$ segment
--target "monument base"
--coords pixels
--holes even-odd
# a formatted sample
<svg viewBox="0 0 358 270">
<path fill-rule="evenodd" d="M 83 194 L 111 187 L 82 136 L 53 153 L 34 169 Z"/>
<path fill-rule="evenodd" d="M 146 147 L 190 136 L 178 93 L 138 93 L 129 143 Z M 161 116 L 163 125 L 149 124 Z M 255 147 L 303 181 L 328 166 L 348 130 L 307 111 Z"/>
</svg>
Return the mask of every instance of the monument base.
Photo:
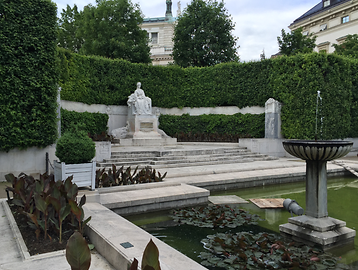
<svg viewBox="0 0 358 270">
<path fill-rule="evenodd" d="M 120 139 L 119 142 L 121 146 L 162 146 L 175 145 L 177 144 L 177 140 L 176 138 L 172 138 L 168 137 L 170 138 L 132 138 Z"/>
<path fill-rule="evenodd" d="M 279 229 L 282 235 L 289 237 L 296 241 L 304 243 L 310 245 L 318 245 L 324 250 L 330 249 L 340 245 L 348 244 L 353 242 L 356 234 L 356 231 L 347 227 L 346 226 L 346 222 L 336 219 L 329 217 L 317 218 L 304 215 L 300 216 L 289 218 L 287 223 L 279 226 Z"/>
</svg>

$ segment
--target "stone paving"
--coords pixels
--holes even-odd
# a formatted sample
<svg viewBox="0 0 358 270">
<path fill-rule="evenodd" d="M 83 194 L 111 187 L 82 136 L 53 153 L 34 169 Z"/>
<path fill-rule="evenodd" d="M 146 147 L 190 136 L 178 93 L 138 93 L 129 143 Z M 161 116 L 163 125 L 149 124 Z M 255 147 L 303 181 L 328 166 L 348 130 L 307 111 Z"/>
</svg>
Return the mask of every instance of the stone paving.
<svg viewBox="0 0 358 270">
<path fill-rule="evenodd" d="M 208 188 L 213 190 L 218 183 L 226 182 L 229 186 L 241 181 L 243 186 L 258 181 L 260 183 L 274 181 L 289 181 L 290 178 L 303 178 L 305 174 L 305 163 L 293 158 L 283 158 L 269 161 L 259 161 L 248 163 L 218 165 L 181 168 L 167 168 L 168 176 L 164 181 L 170 186 L 185 184 Z M 24 260 L 19 250 L 16 238 L 12 231 L 10 222 L 6 215 L 3 204 L 0 204 L 0 233 L 1 237 L 0 246 L 0 269 L 9 270 L 22 269 L 54 270 L 71 269 L 67 263 L 63 252 L 55 256 L 49 255 L 36 257 Z M 87 210 L 93 217 L 93 223 L 99 223 L 97 230 L 94 226 L 94 231 L 101 230 L 103 234 L 109 234 L 107 235 L 109 245 L 120 253 L 123 252 L 111 242 L 111 233 L 117 233 L 122 230 L 123 226 L 128 227 L 132 225 L 115 226 L 114 232 L 102 229 L 109 227 L 103 225 L 109 216 L 102 216 L 107 210 L 95 210 L 103 207 L 99 203 L 88 203 Z M 126 269 L 126 266 L 119 266 L 111 263 L 117 267 L 114 267 L 103 257 L 97 253 L 92 255 L 92 263 L 90 269 L 97 270 Z M 179 266 L 177 267 L 170 266 L 170 261 L 178 255 L 169 248 L 169 254 L 162 250 L 168 249 L 160 242 L 158 242 L 162 251 L 163 269 L 185 269 Z M 349 157 L 342 160 L 352 168 L 358 170 L 358 157 Z M 344 169 L 342 167 L 328 163 L 328 173 L 343 173 Z M 138 239 L 140 234 L 136 228 L 131 234 L 129 228 L 124 235 L 129 239 Z M 123 224 L 117 219 L 122 217 L 112 215 L 113 212 L 108 210 L 108 213 L 113 219 L 112 221 L 108 220 L 108 225 Z M 206 269 L 202 267 L 197 268 L 183 264 L 187 269 Z M 142 250 L 142 246 L 134 255 L 138 257 Z M 105 194 L 106 200 L 110 200 L 111 193 Z M 0 196 L 6 197 L 6 193 L 2 192 Z M 180 261 L 185 261 L 185 255 L 182 259 L 180 254 Z M 126 251 L 129 258 L 134 256 Z M 131 193 L 132 198 L 135 199 L 135 193 Z M 4 185 L 0 185 L 0 190 L 3 189 Z M 145 240 L 150 236 L 146 235 Z M 95 199 L 104 195 L 102 194 Z"/>
</svg>

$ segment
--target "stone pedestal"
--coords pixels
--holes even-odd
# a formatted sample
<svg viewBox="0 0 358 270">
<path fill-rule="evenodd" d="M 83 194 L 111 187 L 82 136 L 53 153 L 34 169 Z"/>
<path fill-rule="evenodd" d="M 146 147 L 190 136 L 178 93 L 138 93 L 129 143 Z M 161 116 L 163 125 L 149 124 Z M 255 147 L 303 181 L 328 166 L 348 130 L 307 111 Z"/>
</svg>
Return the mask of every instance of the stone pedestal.
<svg viewBox="0 0 358 270">
<path fill-rule="evenodd" d="M 278 226 L 281 234 L 289 237 L 296 241 L 304 242 L 309 245 L 317 245 L 324 249 L 328 249 L 334 247 L 338 245 L 342 245 L 354 242 L 354 238 L 356 234 L 356 231 L 347 227 L 346 226 L 346 222 L 336 219 L 329 217 L 320 218 L 316 218 L 305 215 L 301 216 L 293 217 L 288 219 L 288 223 Z"/>
<path fill-rule="evenodd" d="M 340 220 L 328 217 L 327 204 L 327 161 L 336 159 L 346 155 L 350 150 L 353 144 L 352 142 L 336 141 L 297 141 L 293 140 L 283 142 L 283 146 L 288 153 L 292 155 L 300 158 L 306 161 L 306 215 L 289 218 L 288 223 L 279 226 L 280 233 L 295 240 L 310 244 L 317 245 L 324 249 L 328 249 L 337 246 L 353 242 L 356 234 L 355 230 L 346 227 L 346 223 Z"/>
</svg>

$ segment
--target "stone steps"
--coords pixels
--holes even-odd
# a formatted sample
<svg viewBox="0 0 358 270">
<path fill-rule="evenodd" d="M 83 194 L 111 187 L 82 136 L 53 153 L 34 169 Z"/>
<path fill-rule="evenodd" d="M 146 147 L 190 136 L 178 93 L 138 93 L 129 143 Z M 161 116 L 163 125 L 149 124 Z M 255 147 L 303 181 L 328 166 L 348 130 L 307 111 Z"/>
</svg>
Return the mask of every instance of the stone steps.
<svg viewBox="0 0 358 270">
<path fill-rule="evenodd" d="M 97 168 L 109 168 L 113 164 L 119 167 L 137 166 L 141 168 L 148 166 L 155 168 L 162 168 L 185 167 L 225 164 L 248 162 L 270 160 L 278 159 L 276 158 L 260 154 L 252 153 L 245 148 L 236 146 L 232 147 L 213 147 L 204 149 L 171 149 L 158 151 L 154 150 L 142 151 L 144 150 L 132 151 L 113 151 L 111 154 L 111 158 L 97 164 Z"/>
</svg>

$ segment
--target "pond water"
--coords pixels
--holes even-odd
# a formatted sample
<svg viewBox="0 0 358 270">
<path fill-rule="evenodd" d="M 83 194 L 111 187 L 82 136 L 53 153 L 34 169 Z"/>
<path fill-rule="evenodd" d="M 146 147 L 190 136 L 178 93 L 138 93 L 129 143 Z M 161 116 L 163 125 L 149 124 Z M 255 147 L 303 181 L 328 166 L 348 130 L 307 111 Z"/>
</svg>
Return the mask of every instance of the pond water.
<svg viewBox="0 0 358 270">
<path fill-rule="evenodd" d="M 175 226 L 168 214 L 170 212 L 157 212 L 127 217 L 130 221 L 139 226 L 191 258 L 199 262 L 202 261 L 197 257 L 204 249 L 200 241 L 208 235 L 213 234 L 220 231 L 207 228 L 199 228 L 187 225 Z M 336 218 L 345 221 L 348 227 L 354 229 L 358 228 L 358 181 L 356 177 L 330 178 L 328 181 L 328 212 L 330 217 Z M 288 198 L 296 200 L 305 210 L 305 182 L 292 183 L 243 189 L 212 193 L 211 196 L 236 195 L 244 199 L 248 200 L 252 198 Z M 279 233 L 279 225 L 287 222 L 291 214 L 283 209 L 261 209 L 251 203 L 238 205 L 241 208 L 247 210 L 252 214 L 256 214 L 265 220 L 259 222 L 259 226 L 241 227 L 230 232 L 245 231 L 254 231 L 252 232 L 266 231 Z M 339 248 L 329 251 L 336 256 L 342 258 L 340 262 L 351 266 L 351 269 L 358 269 L 358 236 L 356 236 L 354 245 L 348 246 L 344 248 Z"/>
</svg>

